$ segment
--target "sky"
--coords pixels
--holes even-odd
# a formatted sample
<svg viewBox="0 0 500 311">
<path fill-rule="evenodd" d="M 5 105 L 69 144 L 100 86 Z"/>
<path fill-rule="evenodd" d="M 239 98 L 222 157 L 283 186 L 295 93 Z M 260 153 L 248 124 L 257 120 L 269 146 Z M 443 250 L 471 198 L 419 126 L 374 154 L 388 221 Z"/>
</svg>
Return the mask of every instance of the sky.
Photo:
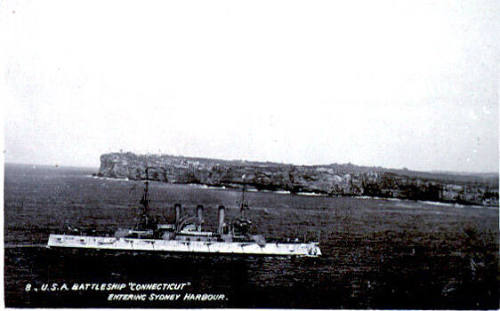
<svg viewBox="0 0 500 311">
<path fill-rule="evenodd" d="M 494 1 L 198 1 L 193 0 L 179 1 L 46 1 L 5 1 L 0 4 L 0 99 L 4 104 L 4 154 L 5 162 L 99 167 L 99 155 L 109 152 L 127 151 L 228 159 L 256 160 L 300 164 L 345 163 L 429 171 L 490 172 L 499 170 L 500 26 L 500 1 Z"/>
</svg>

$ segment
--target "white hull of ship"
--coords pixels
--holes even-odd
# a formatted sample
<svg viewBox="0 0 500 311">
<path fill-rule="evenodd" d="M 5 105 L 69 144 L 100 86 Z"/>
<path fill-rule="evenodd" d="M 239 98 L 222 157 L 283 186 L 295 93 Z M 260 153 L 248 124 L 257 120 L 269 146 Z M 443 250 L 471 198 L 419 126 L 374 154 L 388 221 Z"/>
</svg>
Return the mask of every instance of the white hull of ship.
<svg viewBox="0 0 500 311">
<path fill-rule="evenodd" d="M 229 242 L 185 241 L 153 239 L 123 238 L 65 235 L 50 234 L 47 246 L 50 247 L 111 250 L 136 251 L 162 252 L 167 253 L 186 253 L 209 254 L 230 254 L 253 255 L 276 256 L 290 256 L 313 257 L 321 256 L 321 251 L 317 243 L 267 243 L 261 246 L 254 242 Z"/>
</svg>

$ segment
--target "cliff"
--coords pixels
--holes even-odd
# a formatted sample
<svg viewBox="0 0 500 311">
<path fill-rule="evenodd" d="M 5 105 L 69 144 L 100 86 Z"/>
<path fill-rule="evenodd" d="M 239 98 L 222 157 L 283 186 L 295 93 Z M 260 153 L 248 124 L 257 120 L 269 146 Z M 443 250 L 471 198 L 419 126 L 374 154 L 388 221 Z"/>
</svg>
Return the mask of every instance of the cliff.
<svg viewBox="0 0 500 311">
<path fill-rule="evenodd" d="M 162 155 L 138 155 L 131 153 L 109 153 L 101 156 L 101 163 L 98 175 L 108 177 L 136 180 L 145 179 L 145 167 L 155 167 L 149 170 L 149 179 L 171 183 L 191 183 L 215 186 L 242 187 L 243 183 L 261 190 L 285 190 L 293 193 L 304 192 L 320 193 L 334 196 L 338 195 L 349 196 L 371 196 L 483 205 L 498 206 L 498 174 L 469 174 L 431 173 L 402 170 L 357 166 L 350 164 L 338 164 L 307 166 L 262 162 L 234 161 Z"/>
</svg>

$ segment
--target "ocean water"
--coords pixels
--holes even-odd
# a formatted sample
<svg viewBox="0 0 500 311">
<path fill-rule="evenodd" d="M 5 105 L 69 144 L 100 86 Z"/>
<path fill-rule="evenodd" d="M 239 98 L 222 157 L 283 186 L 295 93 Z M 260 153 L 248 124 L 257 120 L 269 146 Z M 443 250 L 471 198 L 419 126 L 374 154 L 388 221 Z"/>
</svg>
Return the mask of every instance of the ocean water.
<svg viewBox="0 0 500 311">
<path fill-rule="evenodd" d="M 4 215 L 5 225 L 5 299 L 7 307 L 191 307 L 370 308 L 438 309 L 442 308 L 495 309 L 499 308 L 498 233 L 498 209 L 436 204 L 424 202 L 342 197 L 306 196 L 267 192 L 249 192 L 245 195 L 250 207 L 249 215 L 253 221 L 253 232 L 265 235 L 268 240 L 304 239 L 315 240 L 319 238 L 323 257 L 311 258 L 172 255 L 141 253 L 46 249 L 49 233 L 62 232 L 67 225 L 104 233 L 133 226 L 142 189 L 141 182 L 91 177 L 93 169 L 6 164 L 5 169 Z M 217 205 L 226 205 L 226 218 L 237 217 L 240 193 L 236 190 L 188 185 L 173 185 L 152 182 L 150 186 L 152 202 L 152 214 L 173 221 L 173 203 L 181 203 L 187 213 L 194 214 L 195 205 L 203 204 L 206 230 L 216 230 Z M 107 283 L 186 283 L 185 289 L 176 292 L 71 290 L 74 284 Z M 108 301 L 110 293 L 180 294 L 212 294 L 224 298 L 211 301 L 176 300 L 130 301 Z M 57 290 L 65 283 L 70 289 Z"/>
</svg>

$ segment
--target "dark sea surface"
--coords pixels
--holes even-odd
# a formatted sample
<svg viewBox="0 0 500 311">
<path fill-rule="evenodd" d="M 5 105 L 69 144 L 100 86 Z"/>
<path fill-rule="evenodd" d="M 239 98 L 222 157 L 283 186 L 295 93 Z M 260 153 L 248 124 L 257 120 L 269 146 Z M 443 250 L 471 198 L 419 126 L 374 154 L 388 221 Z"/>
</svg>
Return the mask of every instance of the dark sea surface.
<svg viewBox="0 0 500 311">
<path fill-rule="evenodd" d="M 302 239 L 315 240 L 320 234 L 320 246 L 324 256 L 315 258 L 167 255 L 140 253 L 49 249 L 45 247 L 50 232 L 61 232 L 68 224 L 84 229 L 111 233 L 118 228 L 134 226 L 142 186 L 141 182 L 91 177 L 98 169 L 37 166 L 6 164 L 5 169 L 4 213 L 5 229 L 5 300 L 8 307 L 229 307 L 331 308 L 480 309 L 499 309 L 499 280 L 498 209 L 482 207 L 366 198 L 303 196 L 265 192 L 246 192 L 255 233 L 264 234 L 268 240 Z M 207 230 L 216 230 L 217 205 L 225 205 L 228 219 L 239 214 L 240 191 L 226 189 L 208 189 L 200 186 L 151 183 L 152 213 L 173 221 L 173 203 L 181 203 L 187 212 L 193 214 L 196 204 L 203 204 Z M 108 301 L 109 291 L 41 290 L 46 287 L 86 283 L 157 283 L 184 282 L 190 285 L 178 293 L 222 294 L 227 298 L 217 301 Z M 166 292 L 144 292 L 161 294 Z"/>
</svg>

